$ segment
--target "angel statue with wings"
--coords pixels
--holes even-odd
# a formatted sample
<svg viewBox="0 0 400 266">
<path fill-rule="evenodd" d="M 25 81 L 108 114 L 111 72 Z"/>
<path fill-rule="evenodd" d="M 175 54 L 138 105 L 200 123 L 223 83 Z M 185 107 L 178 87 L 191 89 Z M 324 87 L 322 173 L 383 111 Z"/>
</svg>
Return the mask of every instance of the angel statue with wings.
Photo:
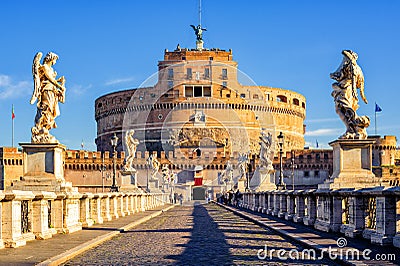
<svg viewBox="0 0 400 266">
<path fill-rule="evenodd" d="M 58 141 L 49 132 L 51 128 L 56 128 L 55 118 L 60 115 L 58 104 L 59 102 L 64 103 L 65 99 L 65 80 L 64 76 L 57 79 L 57 72 L 51 67 L 57 62 L 58 56 L 54 53 L 50 52 L 43 58 L 43 64 L 39 64 L 42 57 L 42 53 L 38 52 L 35 56 L 33 62 L 32 71 L 34 82 L 34 89 L 30 104 L 34 104 L 37 99 L 37 112 L 35 118 L 35 125 L 31 128 L 32 134 L 31 139 L 32 143 L 57 143 Z"/>
<path fill-rule="evenodd" d="M 259 165 L 260 167 L 264 167 L 268 170 L 273 170 L 272 159 L 271 161 L 272 145 L 272 135 L 269 131 L 267 135 L 263 129 L 260 134 L 260 140 L 259 145 L 260 143 L 260 158 Z"/>
<path fill-rule="evenodd" d="M 137 147 L 139 143 L 139 140 L 134 138 L 134 132 L 136 132 L 132 129 L 130 130 L 128 130 L 125 135 L 125 144 L 127 148 L 128 154 L 125 161 L 124 170 L 128 171 L 130 170 L 134 170 L 133 166 L 132 168 L 133 159 L 135 158 L 136 154 Z"/>
<path fill-rule="evenodd" d="M 346 126 L 347 130 L 339 139 L 367 139 L 367 134 L 366 129 L 370 124 L 370 120 L 368 116 L 358 116 L 356 112 L 359 107 L 358 102 L 359 102 L 358 97 L 357 88 L 359 89 L 360 95 L 363 101 L 367 104 L 368 102 L 364 94 L 364 77 L 361 69 L 357 64 L 358 54 L 350 50 L 342 50 L 343 58 L 341 65 L 335 72 L 330 74 L 330 77 L 337 81 L 332 84 L 333 90 L 331 94 L 334 99 L 336 112 L 339 116 Z"/>
<path fill-rule="evenodd" d="M 203 31 L 207 31 L 206 29 L 201 27 L 201 25 L 198 25 L 197 27 L 193 25 L 190 25 L 193 29 L 196 35 L 197 42 L 198 41 L 202 41 L 202 35 Z"/>
</svg>

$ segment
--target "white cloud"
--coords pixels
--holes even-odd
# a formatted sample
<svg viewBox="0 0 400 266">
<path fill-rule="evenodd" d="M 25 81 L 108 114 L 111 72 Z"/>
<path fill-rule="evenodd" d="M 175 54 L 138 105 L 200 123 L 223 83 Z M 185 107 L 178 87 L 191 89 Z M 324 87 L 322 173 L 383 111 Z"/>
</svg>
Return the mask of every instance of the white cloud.
<svg viewBox="0 0 400 266">
<path fill-rule="evenodd" d="M 306 119 L 306 123 L 317 123 L 330 122 L 339 121 L 341 120 L 337 117 L 332 118 L 334 117 L 330 118 L 326 118 L 310 119 Z"/>
<path fill-rule="evenodd" d="M 11 77 L 7 75 L 0 74 L 0 100 L 14 98 L 16 98 L 24 96 L 28 96 L 32 93 L 33 89 L 33 80 L 32 82 L 28 81 L 13 81 Z"/>
<path fill-rule="evenodd" d="M 90 84 L 86 86 L 80 85 L 73 85 L 70 89 L 71 93 L 78 96 L 85 94 L 87 90 L 92 88 L 92 84 Z M 68 90 L 68 87 L 67 88 Z"/>
<path fill-rule="evenodd" d="M 106 86 L 118 84 L 128 82 L 130 82 L 136 79 L 134 77 L 130 77 L 128 78 L 122 78 L 118 79 L 110 80 L 105 83 Z"/>
<path fill-rule="evenodd" d="M 311 131 L 306 132 L 305 135 L 305 136 L 309 137 L 327 136 L 335 136 L 340 134 L 343 130 L 342 128 L 329 128 L 325 129 L 319 129 Z"/>
</svg>

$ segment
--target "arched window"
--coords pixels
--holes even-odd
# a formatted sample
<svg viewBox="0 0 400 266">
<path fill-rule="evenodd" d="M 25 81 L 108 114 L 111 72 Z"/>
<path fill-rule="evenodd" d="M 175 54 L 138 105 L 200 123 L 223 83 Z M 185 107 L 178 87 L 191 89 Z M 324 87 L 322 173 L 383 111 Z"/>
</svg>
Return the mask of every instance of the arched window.
<svg viewBox="0 0 400 266">
<path fill-rule="evenodd" d="M 287 97 L 283 95 L 278 95 L 277 97 L 277 101 L 280 102 L 288 103 L 287 102 Z"/>
<path fill-rule="evenodd" d="M 298 99 L 296 98 L 293 99 L 293 104 L 299 106 L 300 104 Z"/>
</svg>

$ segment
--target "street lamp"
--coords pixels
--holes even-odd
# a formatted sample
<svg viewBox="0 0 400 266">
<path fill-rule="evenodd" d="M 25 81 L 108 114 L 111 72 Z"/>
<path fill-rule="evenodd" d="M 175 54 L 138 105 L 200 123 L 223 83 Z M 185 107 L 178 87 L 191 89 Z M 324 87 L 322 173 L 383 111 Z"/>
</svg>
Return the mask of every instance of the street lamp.
<svg viewBox="0 0 400 266">
<path fill-rule="evenodd" d="M 292 150 L 291 155 L 291 159 L 292 175 L 292 189 L 295 190 L 295 177 L 294 170 L 296 166 L 295 165 L 295 152 L 296 151 Z"/>
<path fill-rule="evenodd" d="M 281 190 L 286 189 L 286 186 L 283 181 L 283 170 L 282 159 L 283 153 L 284 137 L 281 131 L 280 134 L 277 136 L 278 140 L 280 159 L 280 166 L 279 181 L 277 185 L 277 189 Z"/>
<path fill-rule="evenodd" d="M 111 192 L 118 192 L 118 188 L 116 184 L 116 155 L 117 157 L 116 151 L 116 147 L 118 142 L 118 138 L 114 132 L 114 136 L 111 139 L 111 144 L 113 148 L 113 182 L 111 188 Z"/>
</svg>

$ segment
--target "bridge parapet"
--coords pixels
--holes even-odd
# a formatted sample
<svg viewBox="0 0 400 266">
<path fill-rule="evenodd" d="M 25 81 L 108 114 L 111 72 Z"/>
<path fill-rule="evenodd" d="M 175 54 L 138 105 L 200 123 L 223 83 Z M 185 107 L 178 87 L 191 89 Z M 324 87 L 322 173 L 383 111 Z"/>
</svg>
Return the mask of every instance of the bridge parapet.
<svg viewBox="0 0 400 266">
<path fill-rule="evenodd" d="M 168 194 L 162 193 L 147 193 L 140 190 L 129 192 L 97 193 L 62 192 L 32 191 L 11 190 L 13 191 L 0 191 L 0 225 L 2 224 L 0 232 L 0 248 L 7 247 L 17 247 L 26 245 L 26 241 L 31 241 L 35 239 L 47 239 L 58 233 L 70 233 L 81 230 L 82 226 L 89 227 L 96 223 L 100 223 L 128 215 L 162 206 L 169 201 Z"/>
<path fill-rule="evenodd" d="M 309 190 L 276 190 L 260 192 L 245 192 L 240 203 L 241 207 L 268 214 L 273 215 L 286 220 L 292 220 L 297 223 L 301 223 L 314 228 L 318 230 L 330 232 L 339 232 L 350 238 L 361 237 L 368 239 L 371 243 L 381 245 L 392 245 L 400 248 L 400 187 L 373 187 L 375 188 L 351 189 L 321 189 L 317 190 L 313 189 Z"/>
</svg>

